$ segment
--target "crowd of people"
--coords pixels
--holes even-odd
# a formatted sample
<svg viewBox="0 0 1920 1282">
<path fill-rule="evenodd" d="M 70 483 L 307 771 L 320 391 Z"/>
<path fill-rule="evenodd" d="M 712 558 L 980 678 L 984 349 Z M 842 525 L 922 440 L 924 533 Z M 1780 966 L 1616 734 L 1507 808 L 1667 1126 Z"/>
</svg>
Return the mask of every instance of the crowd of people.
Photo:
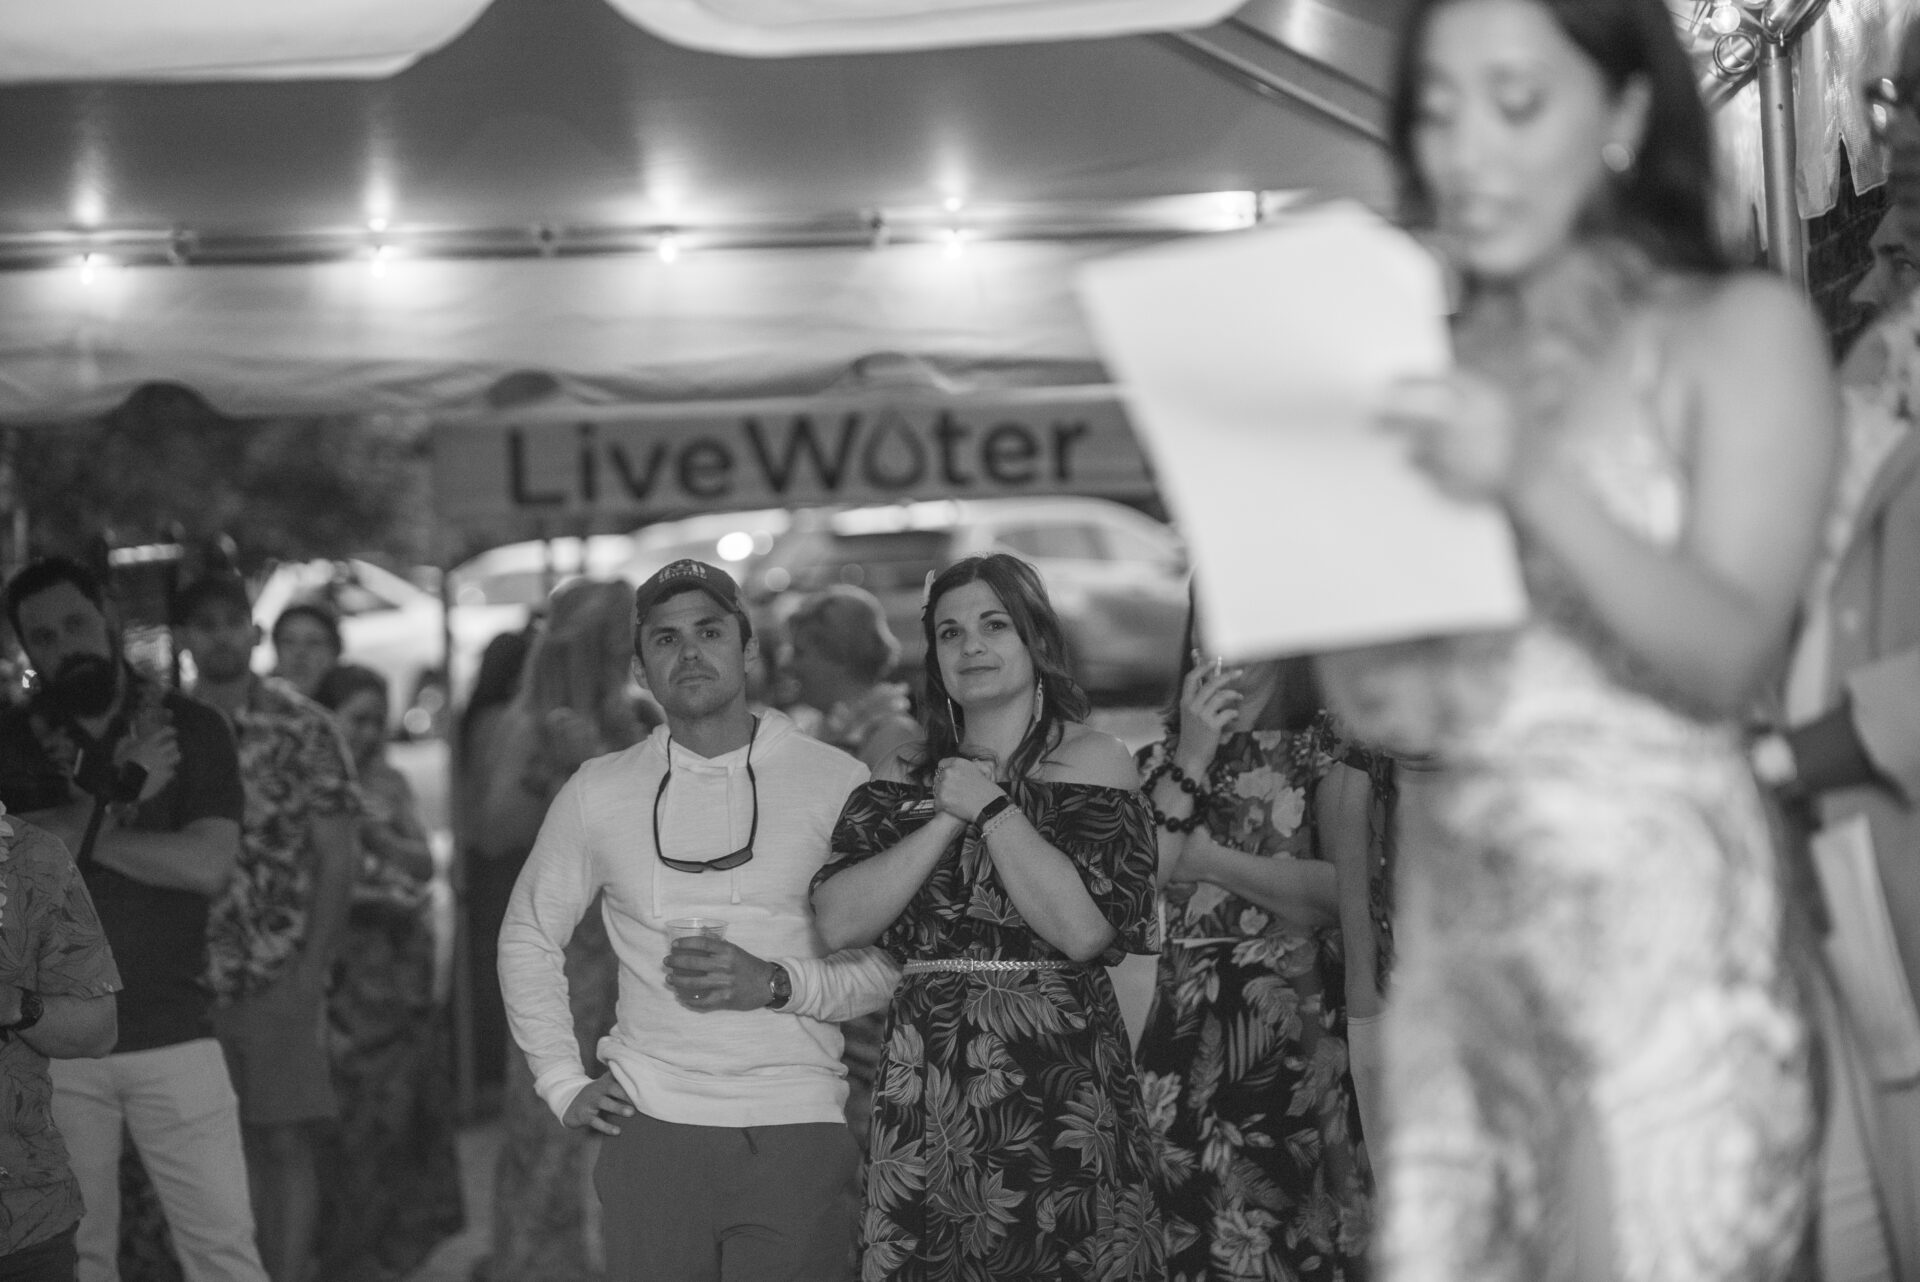
<svg viewBox="0 0 1920 1282">
<path fill-rule="evenodd" d="M 903 674 L 879 602 L 852 586 L 809 597 L 765 637 L 724 569 L 681 559 L 636 586 L 581 578 L 556 589 L 537 628 L 496 640 L 454 734 L 453 863 L 476 958 L 472 1031 L 483 1096 L 502 1119 L 488 1280 L 942 1279 L 1845 1282 L 1920 1277 L 1920 301 L 1920 26 L 1870 104 L 1895 170 L 1881 316 L 1836 371 L 1805 301 L 1718 248 L 1707 118 L 1662 0 L 1413 0 L 1389 129 L 1406 209 L 1458 280 L 1454 371 L 1395 385 L 1378 421 L 1441 492 L 1506 513 L 1533 608 L 1518 628 L 1231 663 L 1209 648 L 1202 596 L 1261 588 L 1197 577 L 1179 678 L 1157 736 L 1124 744 L 1091 715 L 1040 573 L 1005 552 L 967 557 L 928 576 L 921 671 Z M 0 730 L 0 1278 L 400 1279 L 461 1224 L 447 1016 L 428 901 L 437 858 L 404 776 L 385 758 L 390 691 L 348 654 L 325 606 L 299 602 L 273 623 L 277 676 L 251 671 L 256 631 L 243 582 L 214 573 L 175 595 L 172 624 L 195 678 L 180 691 L 127 663 L 111 596 L 87 566 L 49 557 L 6 583 L 5 614 L 39 681 Z M 1110 969 L 1130 955 L 1158 955 L 1150 1007 L 1130 1025 Z"/>
</svg>

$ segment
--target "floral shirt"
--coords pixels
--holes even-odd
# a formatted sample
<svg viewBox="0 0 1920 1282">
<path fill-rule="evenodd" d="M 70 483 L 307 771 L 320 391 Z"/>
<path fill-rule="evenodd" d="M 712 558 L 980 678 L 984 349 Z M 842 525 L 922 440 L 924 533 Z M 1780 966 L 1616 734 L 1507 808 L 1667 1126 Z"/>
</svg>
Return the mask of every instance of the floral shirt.
<svg viewBox="0 0 1920 1282">
<path fill-rule="evenodd" d="M 357 816 L 360 809 L 350 757 L 333 717 L 281 680 L 256 678 L 233 722 L 246 798 L 240 859 L 226 890 L 214 903 L 208 923 L 209 985 L 220 999 L 228 1002 L 269 986 L 297 956 L 305 942 L 314 880 L 314 853 L 308 836 L 312 820 L 332 815 Z"/>
<path fill-rule="evenodd" d="M 427 837 L 418 817 L 415 799 L 406 777 L 383 757 L 373 759 L 359 774 L 359 796 L 362 808 L 361 827 L 363 842 L 361 863 L 354 889 L 355 904 L 375 903 L 411 911 L 424 906 L 430 886 L 376 851 L 372 837 L 385 833 L 404 840 L 425 841 Z"/>
<path fill-rule="evenodd" d="M 1248 853 L 1286 858 L 1322 858 L 1314 846 L 1312 825 L 1305 825 L 1309 786 L 1347 752 L 1330 717 L 1323 713 L 1306 732 L 1294 734 L 1282 730 L 1241 732 L 1227 736 L 1210 769 L 1207 784 L 1212 796 L 1206 808 L 1207 829 L 1222 844 Z M 1169 939 L 1249 939 L 1294 933 L 1262 908 L 1210 882 L 1170 884 L 1166 889 Z M 1142 756 L 1143 769 L 1151 771 L 1167 759 L 1165 741 L 1150 746 Z"/>
<path fill-rule="evenodd" d="M 65 847 L 50 834 L 0 812 L 0 982 L 33 990 L 45 997 L 99 997 L 118 991 L 122 983 L 83 880 Z M 0 1258 L 53 1237 L 76 1224 L 83 1210 L 79 1187 L 69 1168 L 65 1146 L 53 1124 L 48 1059 L 19 1036 L 0 1034 L 0 1178 Z"/>
</svg>

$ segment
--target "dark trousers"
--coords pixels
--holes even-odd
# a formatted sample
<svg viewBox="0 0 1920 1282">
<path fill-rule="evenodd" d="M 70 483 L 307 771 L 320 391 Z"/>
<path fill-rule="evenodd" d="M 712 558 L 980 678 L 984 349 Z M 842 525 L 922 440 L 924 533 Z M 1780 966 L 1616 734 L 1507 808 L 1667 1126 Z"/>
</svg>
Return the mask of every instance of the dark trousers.
<svg viewBox="0 0 1920 1282">
<path fill-rule="evenodd" d="M 473 1070 L 477 1086 L 497 1093 L 503 1082 L 509 1042 L 498 975 L 498 937 L 511 894 L 524 860 L 517 858 L 487 859 L 468 849 L 466 894 Z"/>
<path fill-rule="evenodd" d="M 732 1128 L 676 1124 L 640 1115 L 621 1121 L 621 1135 L 604 1137 L 594 1180 L 603 1208 L 603 1232 L 609 1282 L 851 1282 L 857 1205 L 856 1178 L 859 1156 L 846 1125 L 835 1123 Z"/>
<path fill-rule="evenodd" d="M 70 1227 L 64 1232 L 17 1251 L 0 1256 L 0 1282 L 77 1282 L 78 1262 L 75 1227 Z"/>
</svg>

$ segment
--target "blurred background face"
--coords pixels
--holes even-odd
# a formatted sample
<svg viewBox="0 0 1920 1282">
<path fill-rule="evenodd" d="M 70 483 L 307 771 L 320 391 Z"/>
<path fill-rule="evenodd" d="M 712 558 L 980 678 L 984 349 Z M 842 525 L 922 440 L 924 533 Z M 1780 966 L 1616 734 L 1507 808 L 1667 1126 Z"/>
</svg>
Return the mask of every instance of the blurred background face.
<svg viewBox="0 0 1920 1282">
<path fill-rule="evenodd" d="M 250 669 L 251 656 L 258 634 L 249 612 L 235 601 L 206 600 L 195 607 L 179 628 L 181 644 L 191 655 L 200 680 L 218 683 L 230 682 L 245 676 Z"/>
<path fill-rule="evenodd" d="M 1909 294 L 1920 281 L 1920 265 L 1915 256 L 1915 243 L 1905 229 L 1910 216 L 1896 204 L 1882 219 L 1870 241 L 1873 254 L 1872 265 L 1850 293 L 1851 300 L 1871 313 L 1877 313 L 1891 306 Z"/>
<path fill-rule="evenodd" d="M 290 682 L 304 695 L 312 696 L 321 678 L 341 658 L 329 632 L 317 621 L 304 615 L 294 615 L 280 621 L 273 635 L 276 675 Z"/>
<path fill-rule="evenodd" d="M 934 607 L 934 638 L 941 676 L 949 695 L 963 706 L 1015 696 L 1030 696 L 1035 679 L 1032 657 L 998 595 L 983 581 L 964 583 L 942 595 Z"/>
<path fill-rule="evenodd" d="M 784 657 L 783 676 L 791 680 L 797 699 L 809 706 L 826 711 L 833 700 L 833 683 L 839 675 L 839 668 L 823 651 L 813 628 L 801 627 L 791 632 Z"/>
<path fill-rule="evenodd" d="M 117 645 L 107 618 L 86 595 L 70 583 L 59 583 L 22 600 L 19 609 L 20 641 L 50 700 L 71 714 L 84 717 L 101 715 L 109 709 L 117 686 Z"/>
<path fill-rule="evenodd" d="M 1581 216 L 1602 192 L 1608 176 L 1600 151 L 1609 140 L 1634 141 L 1638 132 L 1626 128 L 1598 68 L 1566 36 L 1550 14 L 1531 0 L 1452 0 L 1435 10 L 1427 27 L 1417 83 L 1413 136 L 1413 156 L 1430 194 L 1440 239 L 1462 268 L 1487 279 L 1519 278 L 1557 257 L 1572 243 Z"/>
<path fill-rule="evenodd" d="M 388 706 L 386 698 L 371 690 L 359 690 L 344 700 L 334 713 L 356 763 L 367 761 L 378 755 L 385 743 Z"/>
</svg>

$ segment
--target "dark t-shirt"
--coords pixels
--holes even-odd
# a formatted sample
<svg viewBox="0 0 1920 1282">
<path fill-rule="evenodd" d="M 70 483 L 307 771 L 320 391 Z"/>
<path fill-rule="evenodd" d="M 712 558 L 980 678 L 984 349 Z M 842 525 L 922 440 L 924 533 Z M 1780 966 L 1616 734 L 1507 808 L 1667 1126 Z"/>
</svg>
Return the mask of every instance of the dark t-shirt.
<svg viewBox="0 0 1920 1282">
<path fill-rule="evenodd" d="M 209 1013 L 211 997 L 204 984 L 209 897 L 194 892 L 148 885 L 87 860 L 82 869 L 124 985 L 117 1002 L 119 1033 L 114 1053 L 153 1049 L 212 1035 Z M 140 806 L 125 827 L 139 831 L 174 832 L 201 818 L 243 819 L 244 799 L 233 737 L 223 717 L 214 709 L 176 691 L 157 692 L 158 713 L 171 719 L 180 752 L 180 764 L 170 784 Z M 32 709 L 0 709 L 0 803 L 21 814 L 61 799 L 64 771 L 48 754 L 34 728 Z M 104 752 L 127 731 L 127 714 L 120 715 L 98 742 Z M 92 747 L 77 727 L 66 726 L 63 731 L 83 748 Z M 140 697 L 131 691 L 125 703 L 135 707 Z"/>
</svg>

